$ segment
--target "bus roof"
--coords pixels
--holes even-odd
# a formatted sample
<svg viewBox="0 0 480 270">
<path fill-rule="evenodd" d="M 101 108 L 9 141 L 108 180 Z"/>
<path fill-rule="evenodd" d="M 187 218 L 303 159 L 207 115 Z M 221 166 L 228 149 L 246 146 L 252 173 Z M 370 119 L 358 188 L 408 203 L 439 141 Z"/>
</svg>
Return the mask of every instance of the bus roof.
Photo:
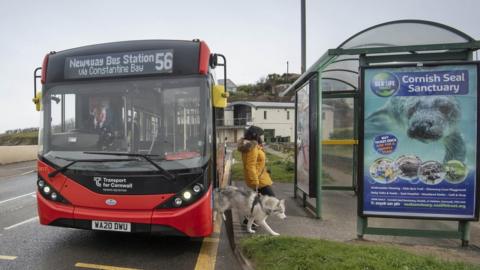
<svg viewBox="0 0 480 270">
<path fill-rule="evenodd" d="M 76 80 L 86 80 L 138 76 L 163 76 L 205 74 L 209 63 L 210 52 L 206 44 L 198 40 L 191 41 L 177 40 L 136 40 L 90 45 L 47 54 L 48 59 L 45 83 L 52 83 Z"/>
</svg>

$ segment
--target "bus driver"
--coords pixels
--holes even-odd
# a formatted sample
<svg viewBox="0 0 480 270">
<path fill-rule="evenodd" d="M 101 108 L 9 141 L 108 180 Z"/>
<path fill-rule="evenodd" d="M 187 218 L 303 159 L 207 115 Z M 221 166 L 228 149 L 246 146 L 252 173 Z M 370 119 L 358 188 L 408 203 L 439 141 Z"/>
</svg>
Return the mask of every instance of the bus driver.
<svg viewBox="0 0 480 270">
<path fill-rule="evenodd" d="M 93 117 L 93 127 L 96 131 L 97 130 L 105 126 L 107 117 L 107 112 L 106 107 L 99 104 L 97 104 L 94 108 L 91 114 Z"/>
<path fill-rule="evenodd" d="M 101 101 L 94 104 L 92 109 L 90 113 L 91 117 L 90 124 L 89 124 L 93 131 L 99 134 L 99 139 L 96 145 L 103 150 L 112 145 L 113 144 L 114 138 L 110 125 L 111 120 L 109 116 L 108 109 L 108 103 L 105 101 Z"/>
</svg>

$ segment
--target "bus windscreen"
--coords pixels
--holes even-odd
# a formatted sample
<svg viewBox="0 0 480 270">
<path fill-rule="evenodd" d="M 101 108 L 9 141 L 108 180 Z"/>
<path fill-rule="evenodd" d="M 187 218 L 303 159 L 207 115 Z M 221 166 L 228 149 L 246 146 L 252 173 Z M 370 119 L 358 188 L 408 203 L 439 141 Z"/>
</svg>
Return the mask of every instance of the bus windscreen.
<svg viewBox="0 0 480 270">
<path fill-rule="evenodd" d="M 211 113 L 208 104 L 207 80 L 203 77 L 186 77 L 115 81 L 57 85 L 47 90 L 43 101 L 44 111 L 43 121 L 46 123 L 42 132 L 44 138 L 40 140 L 43 144 L 42 151 L 43 156 L 59 166 L 64 166 L 65 159 L 106 158 L 105 156 L 90 154 L 85 152 L 102 152 L 134 153 L 159 156 L 158 160 L 168 169 L 202 166 L 208 158 L 209 141 L 207 136 L 211 136 L 208 128 L 211 124 Z M 121 168 L 139 170 L 155 170 L 145 160 L 105 163 L 79 163 L 74 165 L 86 170 L 111 169 L 117 170 Z M 117 158 L 113 155 L 108 158 Z"/>
</svg>

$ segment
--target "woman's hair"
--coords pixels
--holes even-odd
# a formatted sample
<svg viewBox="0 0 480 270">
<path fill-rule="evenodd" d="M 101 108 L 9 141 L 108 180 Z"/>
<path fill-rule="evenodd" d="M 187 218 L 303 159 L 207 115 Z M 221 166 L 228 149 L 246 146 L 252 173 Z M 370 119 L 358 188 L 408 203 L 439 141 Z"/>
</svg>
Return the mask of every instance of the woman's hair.
<svg viewBox="0 0 480 270">
<path fill-rule="evenodd" d="M 263 142 L 261 138 L 261 137 L 264 133 L 263 129 L 259 127 L 255 126 L 250 126 L 245 132 L 244 137 L 245 139 L 250 140 L 254 140 L 258 142 L 260 144 L 264 143 Z"/>
</svg>

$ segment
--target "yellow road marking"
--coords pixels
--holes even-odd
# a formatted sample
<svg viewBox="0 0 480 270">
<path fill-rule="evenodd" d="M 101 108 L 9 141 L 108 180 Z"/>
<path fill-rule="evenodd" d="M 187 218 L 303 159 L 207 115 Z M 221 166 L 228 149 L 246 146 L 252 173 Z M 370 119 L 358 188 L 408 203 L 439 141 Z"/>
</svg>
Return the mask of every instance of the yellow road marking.
<svg viewBox="0 0 480 270">
<path fill-rule="evenodd" d="M 220 214 L 217 214 L 214 225 L 214 232 L 216 236 L 212 237 L 206 237 L 203 239 L 201 248 L 196 263 L 195 270 L 214 270 L 216 261 L 217 252 L 220 239 L 219 240 L 219 235 L 221 228 L 222 220 Z"/>
<path fill-rule="evenodd" d="M 0 260 L 14 260 L 18 257 L 16 256 L 10 256 L 4 255 L 0 255 Z"/>
<path fill-rule="evenodd" d="M 203 239 L 203 240 L 202 244 L 204 242 L 215 243 L 219 243 L 220 239 L 218 238 L 211 238 L 210 237 Z"/>
<path fill-rule="evenodd" d="M 80 262 L 75 264 L 75 267 L 84 268 L 96 269 L 105 270 L 139 270 L 141 269 L 133 268 L 128 268 L 112 266 L 104 265 L 92 264 L 84 263 L 80 263 Z"/>
</svg>

